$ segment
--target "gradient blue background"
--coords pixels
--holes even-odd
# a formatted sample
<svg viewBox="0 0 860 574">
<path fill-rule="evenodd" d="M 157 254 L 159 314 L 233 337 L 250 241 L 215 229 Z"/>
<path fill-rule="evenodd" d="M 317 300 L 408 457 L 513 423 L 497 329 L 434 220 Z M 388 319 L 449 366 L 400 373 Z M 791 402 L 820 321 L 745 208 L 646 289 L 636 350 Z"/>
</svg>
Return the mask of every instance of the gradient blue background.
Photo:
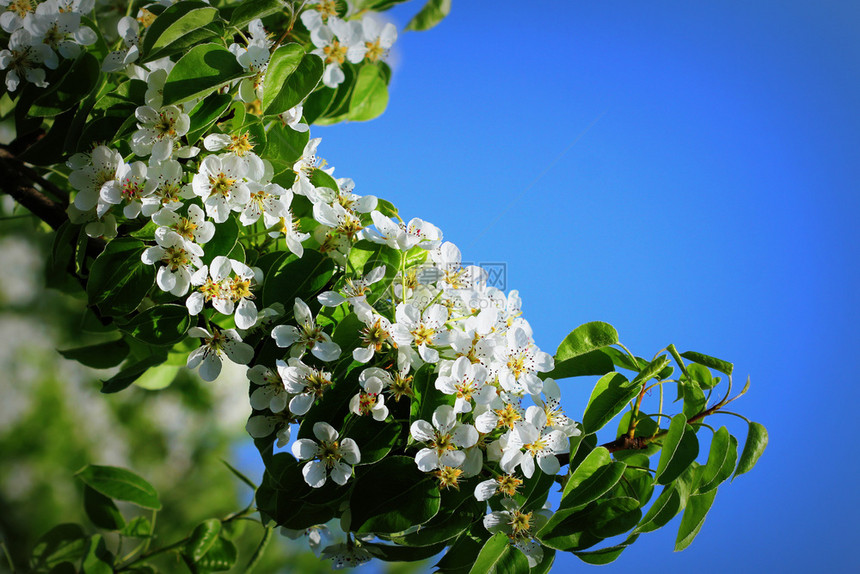
<svg viewBox="0 0 860 574">
<path fill-rule="evenodd" d="M 416 215 L 437 224 L 471 262 L 507 262 L 507 289 L 519 289 L 538 344 L 550 353 L 573 327 L 593 319 L 611 322 L 634 353 L 649 357 L 669 343 L 734 361 L 738 383 L 752 375 L 752 391 L 733 407 L 768 427 L 771 444 L 753 472 L 723 486 L 698 538 L 686 552 L 672 553 L 679 518 L 658 533 L 646 534 L 604 572 L 859 571 L 854 544 L 858 528 L 857 383 L 858 187 L 860 180 L 860 2 L 786 2 L 502 2 L 455 1 L 450 17 L 428 33 L 403 33 L 398 41 L 389 108 L 373 122 L 312 129 L 323 141 L 319 151 L 341 176 L 355 178 L 357 192 L 393 200 L 405 220 Z M 563 383 L 566 410 L 580 419 L 592 382 L 569 379 Z M 568 555 L 557 561 L 554 571 L 595 569 Z M 401 27 L 420 6 L 412 2 L 389 13 Z M 712 418 L 744 438 L 746 424 L 731 416 Z"/>
</svg>

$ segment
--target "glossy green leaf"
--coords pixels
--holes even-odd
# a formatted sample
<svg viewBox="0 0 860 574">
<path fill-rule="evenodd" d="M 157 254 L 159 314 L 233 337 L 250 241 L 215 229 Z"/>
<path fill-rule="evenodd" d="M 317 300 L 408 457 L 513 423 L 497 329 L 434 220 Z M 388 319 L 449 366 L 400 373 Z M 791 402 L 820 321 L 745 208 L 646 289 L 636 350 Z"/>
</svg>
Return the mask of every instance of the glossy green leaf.
<svg viewBox="0 0 860 574">
<path fill-rule="evenodd" d="M 101 392 L 106 394 L 118 392 L 128 387 L 143 375 L 150 369 L 165 362 L 167 358 L 166 354 L 153 354 L 140 359 L 128 360 L 117 374 L 102 382 Z"/>
<path fill-rule="evenodd" d="M 88 545 L 88 538 L 82 527 L 77 524 L 65 523 L 56 526 L 39 538 L 33 548 L 30 560 L 32 571 L 47 571 L 66 561 L 77 562 L 83 557 Z"/>
<path fill-rule="evenodd" d="M 445 554 L 436 565 L 440 572 L 460 573 L 467 574 L 473 565 L 485 542 L 490 538 L 490 534 L 484 527 L 482 523 L 476 523 L 468 530 L 462 533 L 453 543 Z"/>
<path fill-rule="evenodd" d="M 294 107 L 303 101 L 317 86 L 322 78 L 324 67 L 323 61 L 320 57 L 313 54 L 304 54 L 297 63 L 295 59 L 303 49 L 296 44 L 290 44 L 278 48 L 278 51 L 287 48 L 276 63 L 275 74 L 270 77 L 272 66 L 271 62 L 267 71 L 264 86 L 264 96 L 263 107 L 265 116 L 279 114 Z"/>
<path fill-rule="evenodd" d="M 387 83 L 379 67 L 374 64 L 365 64 L 360 68 L 350 100 L 348 115 L 348 119 L 352 121 L 366 121 L 376 118 L 385 111 L 389 98 Z"/>
<path fill-rule="evenodd" d="M 727 375 L 731 375 L 733 370 L 733 364 L 701 353 L 689 351 L 687 352 L 681 353 L 681 356 L 691 361 L 723 373 Z"/>
<path fill-rule="evenodd" d="M 113 565 L 114 557 L 107 549 L 105 542 L 101 535 L 95 535 L 89 540 L 87 549 L 85 551 L 80 572 L 83 574 L 113 574 L 114 570 Z"/>
<path fill-rule="evenodd" d="M 118 238 L 108 243 L 104 251 L 97 257 L 92 266 L 87 284 L 87 292 L 90 305 L 97 305 L 103 316 L 120 316 L 131 312 L 139 305 L 154 283 L 156 274 L 154 266 L 144 264 L 141 260 L 141 255 L 146 247 L 141 241 L 131 238 Z"/>
<path fill-rule="evenodd" d="M 733 479 L 736 477 L 749 471 L 754 467 L 759 458 L 763 454 L 768 442 L 768 434 L 766 428 L 762 425 L 752 421 L 749 425 L 748 433 Z"/>
<path fill-rule="evenodd" d="M 540 373 L 539 376 L 543 379 L 547 378 L 560 379 L 568 378 L 572 377 L 602 375 L 614 371 L 614 366 L 612 360 L 604 353 L 600 350 L 596 350 L 562 361 L 556 361 L 554 369 L 549 373 Z"/>
<path fill-rule="evenodd" d="M 167 364 L 156 366 L 148 369 L 132 383 L 136 386 L 148 390 L 160 390 L 168 387 L 173 383 L 181 367 L 185 366 L 186 355 L 182 353 L 182 363 L 180 366 Z"/>
<path fill-rule="evenodd" d="M 225 571 L 229 570 L 236 564 L 238 557 L 238 552 L 236 546 L 230 541 L 222 537 L 218 537 L 214 542 L 208 551 L 202 558 L 197 561 L 197 565 L 207 570 L 216 571 Z"/>
<path fill-rule="evenodd" d="M 149 518 L 143 516 L 139 516 L 134 518 L 130 521 L 120 530 L 120 535 L 135 538 L 150 538 L 152 531 L 152 526 Z"/>
<path fill-rule="evenodd" d="M 101 77 L 100 65 L 95 56 L 84 51 L 74 61 L 65 75 L 60 81 L 49 87 L 48 91 L 34 100 L 28 112 L 31 116 L 48 117 L 56 116 L 69 109 L 82 100 L 96 87 Z"/>
<path fill-rule="evenodd" d="M 617 497 L 597 501 L 589 516 L 589 532 L 600 538 L 609 538 L 620 535 L 634 528 L 642 516 L 638 500 L 628 497 Z"/>
<path fill-rule="evenodd" d="M 76 361 L 91 368 L 102 369 L 110 368 L 119 365 L 127 356 L 129 352 L 129 348 L 127 343 L 121 339 L 78 348 L 58 351 L 64 358 Z"/>
<path fill-rule="evenodd" d="M 715 489 L 703 494 L 696 494 L 689 497 L 681 521 L 674 549 L 676 551 L 681 551 L 688 547 L 701 529 L 707 514 L 716 496 L 717 490 Z"/>
<path fill-rule="evenodd" d="M 290 253 L 284 253 L 271 267 L 268 274 L 265 278 L 262 293 L 262 307 L 269 306 L 277 302 L 282 302 L 291 313 L 295 297 L 298 297 L 308 302 L 325 288 L 334 272 L 334 265 L 331 259 L 314 250 L 307 250 L 301 259 Z"/>
<path fill-rule="evenodd" d="M 471 497 L 454 509 L 449 511 L 441 511 L 429 521 L 423 524 L 417 531 L 402 535 L 396 535 L 392 538 L 392 542 L 409 547 L 424 547 L 451 540 L 465 531 L 479 518 L 485 514 L 486 506 Z"/>
<path fill-rule="evenodd" d="M 589 525 L 590 510 L 586 508 L 568 508 L 556 511 L 550 519 L 536 534 L 536 538 L 544 545 L 557 550 L 568 551 L 585 549 L 600 540 L 587 532 Z"/>
<path fill-rule="evenodd" d="M 660 528 L 669 522 L 683 507 L 680 492 L 673 486 L 666 486 L 658 497 L 651 506 L 634 531 L 634 533 L 641 533 L 651 532 Z"/>
<path fill-rule="evenodd" d="M 440 505 L 440 493 L 435 481 L 417 469 L 414 458 L 403 456 L 391 456 L 372 466 L 356 480 L 350 500 L 352 516 L 351 528 L 358 533 L 389 533 L 400 532 L 412 526 L 427 522 L 438 512 Z"/>
<path fill-rule="evenodd" d="M 233 100 L 231 96 L 227 94 L 214 93 L 197 103 L 189 114 L 190 126 L 186 138 L 189 145 L 194 145 L 205 132 L 223 116 Z"/>
<path fill-rule="evenodd" d="M 245 76 L 246 72 L 236 60 L 235 55 L 222 46 L 210 43 L 195 46 L 181 57 L 168 75 L 163 91 L 163 105 L 176 104 L 198 97 L 203 97 L 232 80 Z"/>
<path fill-rule="evenodd" d="M 734 470 L 738 455 L 737 448 L 737 439 L 729 433 L 726 427 L 720 427 L 713 437 L 711 443 L 708 460 L 704 468 L 700 482 L 697 488 L 699 493 L 705 493 L 716 488 L 723 482 L 729 478 Z"/>
<path fill-rule="evenodd" d="M 410 409 L 410 424 L 418 420 L 432 421 L 432 415 L 438 406 L 446 404 L 454 405 L 453 395 L 446 395 L 435 388 L 435 382 L 438 377 L 434 372 L 435 365 L 425 363 L 413 376 L 412 386 L 413 394 Z"/>
<path fill-rule="evenodd" d="M 205 27 L 218 17 L 218 10 L 204 2 L 187 0 L 167 7 L 153 22 L 146 30 L 141 41 L 141 61 L 146 62 L 172 54 L 186 49 L 193 45 L 215 36 L 218 32 Z"/>
<path fill-rule="evenodd" d="M 278 122 L 271 126 L 267 133 L 267 140 L 266 155 L 269 160 L 285 169 L 291 170 L 296 161 L 302 156 L 305 147 L 309 141 L 309 131 L 303 132 L 296 131 Z"/>
<path fill-rule="evenodd" d="M 668 431 L 663 440 L 662 449 L 655 477 L 655 482 L 666 485 L 676 479 L 695 459 L 698 454 L 698 440 L 694 432 L 686 423 L 686 417 L 681 413 L 672 418 Z"/>
<path fill-rule="evenodd" d="M 708 368 L 702 365 L 695 363 L 690 363 L 686 369 L 689 377 L 696 381 L 701 388 L 706 389 L 712 388 L 719 382 L 719 378 L 714 378 Z"/>
<path fill-rule="evenodd" d="M 360 464 L 363 465 L 375 463 L 383 459 L 397 443 L 401 430 L 401 425 L 396 422 L 380 422 L 375 420 L 370 416 L 360 416 L 349 428 L 348 436 L 356 441 L 360 445 L 361 459 Z"/>
<path fill-rule="evenodd" d="M 199 562 L 214 545 L 217 541 L 221 531 L 221 521 L 217 519 L 208 519 L 197 525 L 191 535 L 185 549 L 186 554 L 195 562 Z"/>
<path fill-rule="evenodd" d="M 151 307 L 136 315 L 127 323 L 120 326 L 121 330 L 139 341 L 153 345 L 167 346 L 172 345 L 182 340 L 191 325 L 191 319 L 187 309 L 184 305 L 168 304 Z"/>
<path fill-rule="evenodd" d="M 658 376 L 669 364 L 669 358 L 665 355 L 660 355 L 651 362 L 643 369 L 639 373 L 633 380 L 632 384 L 639 386 L 651 379 Z"/>
<path fill-rule="evenodd" d="M 238 222 L 236 216 L 231 214 L 226 220 L 215 227 L 215 232 L 213 236 L 203 247 L 204 251 L 204 255 L 201 259 L 204 265 L 209 265 L 216 256 L 227 256 L 233 249 L 237 243 L 240 231 L 240 227 Z"/>
<path fill-rule="evenodd" d="M 555 355 L 556 362 L 561 362 L 619 342 L 618 335 L 613 326 L 603 322 L 591 322 L 579 326 L 567 335 L 558 348 Z"/>
<path fill-rule="evenodd" d="M 75 474 L 84 483 L 105 496 L 113 499 L 126 501 L 142 507 L 157 510 L 162 507 L 156 491 L 146 480 L 126 469 L 108 466 L 89 465 Z"/>
<path fill-rule="evenodd" d="M 451 0 L 429 0 L 422 8 L 410 21 L 405 28 L 406 30 L 421 31 L 429 30 L 434 27 L 439 23 L 449 14 L 451 7 Z"/>
<path fill-rule="evenodd" d="M 33 165 L 48 166 L 63 162 L 66 156 L 65 150 L 66 140 L 77 115 L 78 107 L 77 104 L 56 116 L 48 132 L 41 138 L 16 157 Z"/>
<path fill-rule="evenodd" d="M 108 530 L 121 530 L 125 525 L 125 520 L 116 505 L 111 498 L 105 496 L 99 492 L 88 486 L 84 486 L 84 508 L 88 518 L 96 526 Z"/>
<path fill-rule="evenodd" d="M 605 375 L 598 380 L 592 392 L 583 416 L 582 423 L 586 434 L 594 433 L 605 425 L 625 408 L 639 394 L 640 386 L 631 384 L 621 373 L 613 372 Z"/>
<path fill-rule="evenodd" d="M 261 19 L 267 16 L 284 10 L 284 3 L 280 0 L 256 0 L 252 2 L 243 2 L 237 5 L 230 18 L 230 26 L 240 29 L 244 29 L 252 20 L 259 18 Z"/>
<path fill-rule="evenodd" d="M 446 547 L 444 542 L 436 544 L 419 547 L 402 547 L 370 542 L 363 544 L 363 548 L 369 551 L 374 557 L 387 562 L 413 562 L 427 559 L 433 557 Z"/>
<path fill-rule="evenodd" d="M 468 574 L 520 574 L 529 571 L 528 561 L 525 555 L 517 548 L 511 545 L 509 538 L 502 532 L 495 534 L 485 543 L 477 557 L 474 564 Z"/>
<path fill-rule="evenodd" d="M 588 564 L 595 565 L 603 565 L 608 564 L 616 560 L 625 549 L 635 542 L 638 537 L 637 535 L 632 535 L 626 539 L 623 543 L 609 547 L 600 549 L 600 550 L 573 552 L 579 559 Z"/>
<path fill-rule="evenodd" d="M 572 473 L 564 488 L 560 505 L 560 509 L 568 509 L 582 506 L 598 498 L 617 484 L 623 475 L 626 465 L 621 462 L 612 461 L 609 451 L 603 447 L 598 447 L 591 451 Z"/>
</svg>

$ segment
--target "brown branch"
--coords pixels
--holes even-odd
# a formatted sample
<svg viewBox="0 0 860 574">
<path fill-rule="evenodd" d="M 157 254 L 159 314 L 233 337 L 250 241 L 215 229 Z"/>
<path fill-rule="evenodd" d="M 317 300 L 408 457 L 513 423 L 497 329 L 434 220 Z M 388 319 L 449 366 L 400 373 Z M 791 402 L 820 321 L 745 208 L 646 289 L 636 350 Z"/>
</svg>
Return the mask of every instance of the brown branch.
<svg viewBox="0 0 860 574">
<path fill-rule="evenodd" d="M 18 184 L 6 180 L 6 174 L 2 173 L 3 178 L 0 182 L 3 191 L 13 197 L 17 202 L 56 230 L 68 219 L 65 211 L 59 203 L 55 202 L 47 197 L 39 191 L 32 187 Z"/>
</svg>

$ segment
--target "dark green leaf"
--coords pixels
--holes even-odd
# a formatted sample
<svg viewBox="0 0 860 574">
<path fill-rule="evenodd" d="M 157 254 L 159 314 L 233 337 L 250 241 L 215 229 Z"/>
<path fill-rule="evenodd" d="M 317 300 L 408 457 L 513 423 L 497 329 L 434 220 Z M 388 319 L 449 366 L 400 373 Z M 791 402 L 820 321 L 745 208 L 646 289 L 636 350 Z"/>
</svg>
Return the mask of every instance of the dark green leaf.
<svg viewBox="0 0 860 574">
<path fill-rule="evenodd" d="M 78 107 L 74 105 L 55 118 L 53 124 L 45 135 L 19 155 L 18 158 L 34 165 L 47 166 L 64 162 L 66 139 L 77 114 Z"/>
<path fill-rule="evenodd" d="M 731 476 L 736 464 L 738 454 L 737 449 L 737 439 L 729 433 L 726 427 L 721 427 L 713 436 L 711 443 L 708 460 L 702 474 L 700 483 L 697 489 L 699 493 L 705 493 L 717 487 Z"/>
<path fill-rule="evenodd" d="M 308 302 L 325 288 L 334 271 L 334 265 L 332 260 L 314 250 L 307 250 L 301 259 L 290 253 L 284 253 L 280 259 L 274 263 L 264 281 L 262 292 L 262 307 L 270 306 L 274 303 L 280 302 L 291 311 L 296 297 Z"/>
<path fill-rule="evenodd" d="M 601 540 L 588 533 L 590 509 L 587 507 L 578 509 L 561 509 L 555 512 L 548 522 L 536 533 L 536 538 L 544 545 L 558 550 L 569 551 L 585 549 Z"/>
<path fill-rule="evenodd" d="M 632 535 L 626 539 L 623 543 L 598 550 L 573 553 L 584 562 L 593 565 L 603 565 L 608 564 L 616 560 L 624 550 L 639 538 L 637 535 Z"/>
<path fill-rule="evenodd" d="M 441 511 L 429 521 L 423 524 L 417 531 L 400 536 L 392 537 L 392 541 L 400 545 L 411 547 L 418 547 L 434 545 L 440 542 L 448 541 L 464 532 L 479 518 L 485 514 L 486 506 L 470 497 L 458 507 L 448 511 Z"/>
<path fill-rule="evenodd" d="M 416 15 L 410 20 L 405 29 L 408 30 L 421 31 L 428 30 L 434 27 L 446 17 L 450 11 L 451 7 L 451 0 L 429 0 Z"/>
<path fill-rule="evenodd" d="M 76 361 L 91 368 L 102 369 L 110 368 L 119 365 L 127 356 L 129 352 L 129 348 L 126 342 L 121 339 L 115 341 L 111 341 L 74 349 L 62 350 L 58 351 L 64 358 Z"/>
<path fill-rule="evenodd" d="M 267 131 L 267 140 L 266 155 L 269 160 L 285 169 L 291 170 L 296 161 L 302 156 L 305 147 L 309 140 L 309 131 L 303 132 L 296 131 L 278 122 Z"/>
<path fill-rule="evenodd" d="M 762 425 L 752 421 L 749 425 L 748 434 L 733 479 L 736 477 L 749 471 L 754 467 L 757 461 L 764 451 L 768 442 L 768 434 L 766 428 Z"/>
<path fill-rule="evenodd" d="M 558 348 L 555 357 L 556 362 L 561 362 L 619 342 L 616 330 L 611 325 L 601 322 L 591 322 L 582 325 L 573 330 L 561 343 Z"/>
<path fill-rule="evenodd" d="M 352 121 L 367 121 L 377 117 L 383 113 L 387 106 L 389 95 L 386 81 L 379 67 L 373 64 L 366 64 L 361 67 L 350 99 L 348 119 Z"/>
<path fill-rule="evenodd" d="M 634 533 L 644 533 L 656 530 L 668 523 L 683 507 L 681 497 L 677 489 L 673 486 L 666 486 L 645 515 L 640 522 L 639 526 L 635 529 Z"/>
<path fill-rule="evenodd" d="M 562 361 L 556 361 L 554 369 L 549 373 L 538 375 L 544 378 L 562 379 L 571 377 L 601 375 L 614 371 L 614 366 L 612 360 L 604 353 L 600 350 L 596 350 Z"/>
<path fill-rule="evenodd" d="M 29 111 L 30 116 L 50 117 L 55 116 L 71 108 L 89 94 L 98 84 L 100 77 L 100 66 L 96 57 L 85 51 L 75 59 L 66 75 L 58 82 L 50 87 L 47 92 L 35 99 Z"/>
<path fill-rule="evenodd" d="M 30 561 L 33 571 L 47 571 L 65 561 L 78 562 L 83 556 L 87 547 L 88 539 L 82 527 L 78 524 L 66 523 L 56 526 L 38 539 L 33 549 Z"/>
<path fill-rule="evenodd" d="M 354 439 L 359 446 L 362 465 L 375 463 L 383 459 L 397 442 L 402 426 L 396 422 L 379 422 L 368 416 L 361 416 L 349 427 L 348 436 Z"/>
<path fill-rule="evenodd" d="M 525 555 L 518 549 L 511 545 L 509 538 L 505 534 L 500 532 L 492 536 L 484 545 L 468 574 L 520 574 L 529 571 L 528 561 Z"/>
<path fill-rule="evenodd" d="M 238 556 L 238 552 L 235 545 L 230 541 L 222 537 L 216 539 L 207 553 L 201 559 L 197 561 L 198 566 L 213 571 L 223 571 L 230 570 L 236 563 Z"/>
<path fill-rule="evenodd" d="M 189 145 L 194 145 L 199 139 L 218 119 L 222 117 L 232 102 L 231 95 L 215 93 L 198 102 L 189 114 L 190 120 L 190 126 L 186 137 Z"/>
<path fill-rule="evenodd" d="M 362 547 L 381 560 L 389 562 L 413 562 L 427 559 L 433 557 L 445 548 L 444 542 L 442 543 L 420 547 L 406 547 L 394 546 L 376 543 L 365 543 Z"/>
<path fill-rule="evenodd" d="M 110 498 L 130 502 L 142 507 L 157 510 L 161 508 L 157 493 L 153 487 L 145 480 L 132 472 L 122 468 L 106 466 L 88 465 L 75 475 L 93 489 Z"/>
<path fill-rule="evenodd" d="M 218 10 L 204 2 L 186 0 L 167 7 L 153 22 L 146 30 L 141 42 L 142 63 L 172 54 L 185 49 L 194 44 L 214 36 L 217 32 L 204 28 L 218 17 Z"/>
<path fill-rule="evenodd" d="M 717 493 L 716 488 L 704 494 L 697 494 L 690 496 L 683 514 L 674 550 L 681 551 L 689 546 L 700 530 Z"/>
<path fill-rule="evenodd" d="M 607 499 L 599 500 L 591 511 L 589 517 L 590 524 L 588 530 L 594 535 L 601 538 L 610 538 L 624 533 L 632 529 L 640 520 L 642 513 L 639 507 L 639 503 L 636 499 L 627 497 L 618 497 Z"/>
<path fill-rule="evenodd" d="M 144 264 L 141 260 L 141 255 L 146 247 L 141 241 L 131 238 L 118 238 L 109 242 L 104 251 L 97 257 L 92 266 L 87 284 L 87 292 L 90 305 L 97 305 L 104 316 L 120 316 L 130 313 L 139 305 L 154 283 L 156 274 L 154 266 Z"/>
<path fill-rule="evenodd" d="M 191 319 L 185 306 L 172 304 L 168 304 L 151 307 L 136 315 L 127 323 L 119 328 L 139 341 L 153 345 L 170 346 L 182 340 L 191 324 Z"/>
<path fill-rule="evenodd" d="M 681 353 L 682 357 L 699 364 L 718 371 L 728 375 L 732 375 L 733 364 L 704 354 L 690 351 Z"/>
<path fill-rule="evenodd" d="M 695 459 L 698 454 L 698 440 L 693 430 L 686 423 L 686 417 L 681 413 L 672 418 L 667 434 L 663 439 L 662 450 L 655 477 L 655 482 L 666 485 L 676 479 Z"/>
<path fill-rule="evenodd" d="M 312 54 L 304 54 L 298 62 L 294 60 L 303 50 L 300 46 L 285 50 L 277 63 L 276 74 L 271 76 L 272 63 L 267 70 L 264 88 L 264 100 L 263 107 L 265 115 L 272 115 L 279 114 L 292 108 L 299 104 L 314 90 L 321 80 L 324 69 L 322 58 Z M 294 44 L 279 47 L 279 51 L 290 46 L 299 46 Z"/>
<path fill-rule="evenodd" d="M 152 526 L 149 519 L 144 516 L 138 516 L 129 521 L 120 533 L 121 535 L 136 538 L 150 538 L 152 531 Z"/>
<path fill-rule="evenodd" d="M 629 402 L 639 394 L 640 386 L 631 384 L 621 373 L 611 372 L 600 378 L 593 390 L 583 416 L 582 423 L 586 434 L 590 434 L 600 429 L 625 408 Z"/>
<path fill-rule="evenodd" d="M 163 101 L 164 105 L 180 103 L 198 97 L 204 96 L 230 81 L 248 75 L 237 61 L 235 55 L 225 48 L 217 44 L 207 43 L 197 45 L 180 58 L 167 77 L 163 91 Z"/>
<path fill-rule="evenodd" d="M 639 373 L 633 380 L 631 384 L 639 386 L 656 376 L 659 378 L 659 374 L 668 366 L 670 361 L 666 355 L 660 355 L 651 362 L 643 369 Z"/>
<path fill-rule="evenodd" d="M 290 43 L 279 46 L 271 56 L 264 79 L 262 105 L 265 115 L 275 115 L 285 112 L 295 105 L 286 105 L 290 94 L 283 94 L 280 89 L 296 71 L 306 51 L 300 44 Z"/>
<path fill-rule="evenodd" d="M 195 562 L 199 562 L 216 543 L 221 531 L 221 524 L 220 520 L 212 518 L 206 520 L 195 527 L 186 546 L 185 553 Z"/>
<path fill-rule="evenodd" d="M 88 547 L 85 552 L 84 559 L 82 563 L 81 574 L 114 574 L 113 563 L 114 557 L 107 549 L 103 538 L 99 535 L 95 535 L 89 541 Z"/>
<path fill-rule="evenodd" d="M 140 359 L 127 361 L 123 366 L 119 372 L 112 377 L 104 381 L 100 392 L 108 394 L 118 392 L 128 387 L 133 383 L 151 368 L 161 364 L 167 360 L 166 354 L 153 354 Z"/>
<path fill-rule="evenodd" d="M 372 466 L 356 480 L 350 500 L 352 515 L 351 529 L 358 533 L 389 533 L 400 532 L 414 525 L 419 525 L 428 521 L 438 512 L 440 505 L 440 492 L 433 480 L 417 469 L 414 458 L 403 456 L 392 456 Z"/>
<path fill-rule="evenodd" d="M 253 2 L 243 2 L 237 5 L 230 18 L 230 26 L 235 28 L 242 29 L 253 20 L 259 18 L 261 19 L 269 15 L 280 12 L 284 9 L 284 3 L 280 0 L 256 0 Z"/>
<path fill-rule="evenodd" d="M 560 508 L 564 509 L 580 507 L 598 498 L 617 484 L 623 475 L 626 465 L 621 462 L 612 461 L 608 450 L 602 447 L 598 447 L 590 452 L 572 473 L 563 491 Z"/>
<path fill-rule="evenodd" d="M 438 376 L 434 371 L 435 365 L 425 364 L 417 371 L 413 377 L 412 385 L 413 395 L 410 407 L 410 424 L 418 420 L 431 421 L 433 412 L 441 405 L 447 404 L 454 405 L 453 395 L 446 395 L 435 388 L 435 382 Z"/>
<path fill-rule="evenodd" d="M 213 237 L 204 246 L 204 256 L 200 258 L 204 264 L 209 265 L 216 256 L 227 256 L 233 249 L 237 242 L 240 228 L 235 215 L 230 215 L 223 223 L 216 225 Z"/>
<path fill-rule="evenodd" d="M 125 521 L 122 515 L 113 500 L 105 496 L 99 492 L 88 486 L 84 487 L 84 508 L 87 515 L 90 520 L 95 526 L 108 530 L 121 530 L 125 525 Z"/>
</svg>

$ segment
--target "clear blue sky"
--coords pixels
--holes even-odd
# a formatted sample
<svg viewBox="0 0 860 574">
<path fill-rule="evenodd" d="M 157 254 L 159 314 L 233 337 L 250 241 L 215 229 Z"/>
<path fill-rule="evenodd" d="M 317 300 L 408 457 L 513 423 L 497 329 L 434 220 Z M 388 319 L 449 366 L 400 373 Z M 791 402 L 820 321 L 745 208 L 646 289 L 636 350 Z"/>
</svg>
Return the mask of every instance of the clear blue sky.
<svg viewBox="0 0 860 574">
<path fill-rule="evenodd" d="M 571 328 L 590 320 L 612 322 L 629 348 L 646 357 L 670 343 L 733 361 L 738 379 L 752 376 L 752 390 L 735 408 L 769 427 L 771 445 L 755 470 L 722 487 L 698 539 L 683 553 L 672 553 L 678 518 L 659 533 L 645 535 L 605 572 L 757 572 L 856 571 L 860 563 L 851 544 L 858 531 L 858 439 L 852 435 L 860 401 L 853 360 L 857 357 L 858 217 L 860 213 L 860 4 L 850 1 L 558 2 L 455 2 L 450 17 L 433 31 L 401 34 L 388 111 L 374 122 L 312 129 L 323 141 L 319 151 L 341 175 L 356 179 L 356 192 L 393 200 L 405 218 L 419 216 L 439 226 L 471 262 L 507 262 L 507 287 L 519 289 L 538 344 L 551 353 Z M 563 383 L 566 409 L 579 419 L 592 384 L 571 378 Z M 556 571 L 595 569 L 570 556 L 557 562 Z M 402 26 L 420 5 L 412 2 L 391 13 Z M 743 437 L 746 425 L 730 416 L 713 419 Z"/>
</svg>

